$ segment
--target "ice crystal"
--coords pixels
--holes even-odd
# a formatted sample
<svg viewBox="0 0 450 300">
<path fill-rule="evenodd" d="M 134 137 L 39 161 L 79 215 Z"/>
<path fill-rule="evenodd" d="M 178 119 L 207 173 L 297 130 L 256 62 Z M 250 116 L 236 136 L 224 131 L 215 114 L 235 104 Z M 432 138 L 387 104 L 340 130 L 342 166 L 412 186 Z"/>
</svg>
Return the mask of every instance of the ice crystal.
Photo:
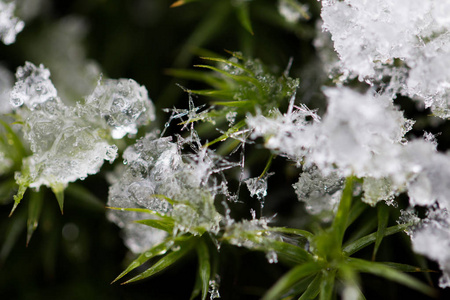
<svg viewBox="0 0 450 300">
<path fill-rule="evenodd" d="M 450 217 L 447 209 L 444 209 L 437 207 L 429 209 L 427 217 L 420 226 L 414 230 L 411 236 L 411 239 L 414 251 L 438 262 L 439 266 L 443 273 L 439 281 L 439 286 L 442 288 L 450 287 Z"/>
<path fill-rule="evenodd" d="M 264 198 L 267 194 L 268 183 L 267 181 L 268 177 L 274 174 L 275 173 L 267 173 L 263 175 L 265 176 L 259 177 L 249 178 L 244 181 L 246 184 L 250 192 L 250 196 L 252 197 L 256 196 L 258 200 L 263 201 Z"/>
<path fill-rule="evenodd" d="M 247 116 L 247 124 L 253 131 L 251 137 L 254 138 L 261 136 L 265 137 L 265 147 L 271 149 L 293 158 L 298 158 L 302 157 L 308 153 L 308 149 L 315 143 L 315 137 L 309 125 L 312 121 L 318 122 L 319 118 L 316 113 L 310 110 L 305 105 L 291 110 L 282 115 L 279 110 L 275 109 L 271 111 L 270 115 L 266 117 L 261 114 L 254 116 Z M 314 121 L 308 120 L 309 118 Z"/>
<path fill-rule="evenodd" d="M 434 0 L 421 1 L 417 0 L 406 0 L 398 1 L 380 0 L 374 1 L 347 0 L 343 1 L 322 1 L 322 10 L 323 28 L 331 33 L 335 49 L 341 60 L 342 71 L 354 76 L 358 76 L 360 80 L 367 80 L 371 83 L 381 83 L 381 79 L 386 76 L 392 80 L 388 85 L 391 94 L 400 92 L 411 97 L 418 97 L 422 99 L 427 107 L 431 107 L 436 115 L 446 118 L 450 115 L 448 105 L 450 97 L 450 73 L 442 70 L 448 70 L 450 47 L 449 22 L 450 5 L 444 1 Z"/>
<path fill-rule="evenodd" d="M 375 94 L 371 91 L 361 94 L 348 88 L 331 88 L 325 90 L 325 94 L 328 98 L 329 104 L 327 110 L 316 133 L 318 139 L 307 160 L 310 160 L 325 172 L 338 168 L 345 177 L 352 174 L 362 177 L 368 176 L 378 178 L 383 177 L 387 174 L 398 172 L 399 166 L 391 163 L 397 155 L 403 141 L 404 135 L 410 128 L 410 122 L 403 117 L 403 113 L 396 109 L 388 97 Z"/>
<path fill-rule="evenodd" d="M 334 215 L 342 193 L 344 180 L 338 174 L 334 173 L 324 176 L 316 167 L 306 168 L 301 175 L 298 182 L 293 185 L 299 201 L 304 202 L 306 210 L 310 213 L 316 215 L 322 215 L 325 220 Z"/>
<path fill-rule="evenodd" d="M 174 219 L 176 231 L 199 234 L 205 231 L 215 232 L 219 231 L 219 223 L 223 218 L 215 209 L 214 202 L 216 195 L 228 193 L 221 181 L 214 176 L 226 169 L 234 166 L 237 164 L 229 163 L 206 148 L 198 148 L 196 137 L 181 140 L 177 143 L 173 142 L 171 137 L 157 138 L 156 133 L 150 133 L 125 150 L 124 155 L 125 165 L 118 175 L 120 179 L 111 186 L 109 192 L 108 205 L 123 208 L 145 208 L 164 214 Z M 136 227 L 127 232 L 128 239 L 133 244 L 140 244 L 137 239 L 145 228 Z M 110 218 L 121 226 L 125 226 L 121 211 L 109 211 Z M 182 154 L 180 148 L 187 145 L 192 149 L 194 153 Z"/>
<path fill-rule="evenodd" d="M 60 101 L 57 97 L 57 91 L 50 79 L 50 71 L 43 66 L 42 64 L 38 67 L 27 61 L 24 66 L 17 69 L 16 76 L 16 82 L 13 90 L 11 93 L 11 104 L 16 107 L 21 106 L 25 104 L 29 109 L 33 110 L 36 106 L 49 100 L 60 102 Z"/>
<path fill-rule="evenodd" d="M 262 250 L 266 252 L 266 256 L 270 264 L 271 263 L 276 263 L 278 258 L 277 258 L 276 254 L 270 245 L 272 240 L 281 241 L 282 237 L 277 233 L 269 231 L 268 223 L 271 220 L 264 217 L 257 219 L 253 210 L 252 211 L 252 220 L 242 220 L 238 222 L 233 222 L 228 225 L 223 236 L 229 243 L 237 246 L 257 250 Z"/>
<path fill-rule="evenodd" d="M 153 105 L 148 97 L 148 93 L 145 87 L 141 86 L 131 79 L 121 79 L 117 80 L 111 79 L 100 81 L 94 91 L 86 98 L 86 106 L 94 111 L 99 115 L 106 120 L 107 124 L 112 128 L 111 136 L 115 139 L 119 139 L 128 134 L 136 134 L 139 126 L 147 124 L 155 118 Z"/>
<path fill-rule="evenodd" d="M 17 81 L 11 94 L 11 102 L 16 108 L 17 113 L 22 119 L 24 136 L 30 144 L 33 155 L 25 159 L 22 173 L 17 176 L 24 182 L 28 182 L 28 186 L 38 188 L 42 185 L 64 187 L 68 183 L 79 179 L 83 179 L 90 174 L 97 173 L 105 160 L 113 162 L 117 155 L 117 146 L 108 144 L 108 137 L 103 129 L 113 126 L 113 130 L 123 130 L 133 133 L 136 127 L 143 123 L 142 116 L 154 116 L 151 104 L 146 96 L 146 90 L 133 81 L 113 80 L 107 80 L 107 86 L 99 84 L 101 91 L 95 90 L 93 94 L 87 97 L 86 105 L 66 106 L 57 95 L 57 91 L 50 79 L 50 72 L 42 65 L 37 67 L 31 63 L 27 62 L 24 67 L 19 67 L 16 74 Z M 118 98 L 121 106 L 117 107 L 113 104 Z M 110 95 L 111 99 L 106 99 L 106 95 Z"/>
<path fill-rule="evenodd" d="M 2 0 L 0 2 L 0 38 L 4 44 L 8 45 L 14 43 L 16 39 L 16 35 L 23 30 L 25 23 L 13 15 L 16 7 L 16 2 L 6 2 Z"/>
</svg>

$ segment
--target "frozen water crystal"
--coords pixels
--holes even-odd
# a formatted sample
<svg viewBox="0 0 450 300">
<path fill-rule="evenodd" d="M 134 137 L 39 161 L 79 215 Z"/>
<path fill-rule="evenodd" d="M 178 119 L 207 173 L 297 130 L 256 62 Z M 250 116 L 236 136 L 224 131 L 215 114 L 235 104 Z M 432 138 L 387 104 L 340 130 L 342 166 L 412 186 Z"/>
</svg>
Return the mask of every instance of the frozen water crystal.
<svg viewBox="0 0 450 300">
<path fill-rule="evenodd" d="M 24 67 L 19 67 L 16 74 L 17 81 L 11 93 L 11 102 L 22 119 L 24 124 L 22 128 L 25 137 L 30 144 L 33 155 L 25 158 L 22 172 L 17 178 L 23 182 L 28 182 L 28 186 L 38 188 L 42 185 L 53 187 L 64 187 L 70 182 L 85 178 L 90 174 L 97 173 L 105 160 L 113 162 L 117 155 L 117 146 L 108 144 L 108 137 L 103 129 L 114 125 L 114 129 L 132 132 L 140 125 L 147 121 L 147 117 L 153 116 L 153 110 L 145 89 L 133 81 L 121 80 L 117 81 L 107 80 L 105 85 L 100 85 L 101 93 L 97 90 L 87 98 L 91 100 L 85 105 L 67 106 L 58 97 L 57 92 L 50 79 L 50 71 L 41 65 L 37 67 L 31 63 L 27 62 Z M 123 100 L 120 104 L 113 104 L 116 99 Z M 110 101 L 106 98 L 106 94 L 111 96 Z"/>
<path fill-rule="evenodd" d="M 307 169 L 301 174 L 298 182 L 293 185 L 299 201 L 304 202 L 306 210 L 310 213 L 316 215 L 322 215 L 325 219 L 328 217 L 333 216 L 341 197 L 344 181 L 338 174 L 334 173 L 324 176 L 315 166 Z"/>
<path fill-rule="evenodd" d="M 112 138 L 119 139 L 128 134 L 136 134 L 138 126 L 147 124 L 155 118 L 153 105 L 148 97 L 148 93 L 145 87 L 141 86 L 131 79 L 120 79 L 118 80 L 109 79 L 99 82 L 92 94 L 87 97 L 86 102 L 86 106 L 92 107 L 101 117 L 105 119 L 107 123 L 112 129 Z"/>
<path fill-rule="evenodd" d="M 265 146 L 282 154 L 292 158 L 300 158 L 307 154 L 309 149 L 315 142 L 315 136 L 311 128 L 310 124 L 314 122 L 318 122 L 319 118 L 316 113 L 310 110 L 306 106 L 302 106 L 282 114 L 279 110 L 275 109 L 270 112 L 269 116 L 264 116 L 260 113 L 255 116 L 247 116 L 247 124 L 253 131 L 251 137 L 254 138 L 261 136 L 266 137 Z M 309 117 L 312 121 L 308 121 Z"/>
<path fill-rule="evenodd" d="M 198 141 L 195 135 L 187 139 L 181 139 L 177 144 L 169 137 L 158 138 L 156 133 L 149 133 L 134 145 L 127 148 L 123 154 L 125 165 L 117 176 L 118 178 L 110 188 L 109 192 L 108 205 L 123 208 L 146 208 L 168 216 L 175 220 L 175 232 L 198 234 L 206 231 L 215 232 L 219 231 L 219 223 L 223 218 L 216 210 L 214 204 L 215 195 L 227 193 L 222 184 L 214 175 L 237 164 L 227 162 L 206 148 L 197 148 Z M 109 211 L 109 217 L 120 226 L 126 226 L 128 216 L 122 217 L 122 211 Z M 146 227 L 129 229 L 126 234 L 128 241 L 134 240 L 142 234 L 137 231 L 147 232 Z M 187 145 L 192 149 L 194 153 L 182 154 L 181 148 Z M 137 240 L 133 244 L 140 244 Z"/>
<path fill-rule="evenodd" d="M 404 0 L 400 1 L 380 0 L 373 1 L 349 0 L 339 1 L 322 1 L 322 9 L 323 29 L 331 33 L 335 49 L 339 56 L 341 61 L 342 72 L 346 72 L 370 83 L 382 84 L 380 79 L 391 78 L 388 87 L 389 93 L 400 93 L 420 99 L 440 117 L 446 118 L 450 116 L 449 104 L 450 98 L 450 73 L 448 72 L 450 47 L 449 20 L 450 6 L 447 2 L 438 0 Z"/>
<path fill-rule="evenodd" d="M 438 263 L 443 273 L 439 281 L 439 286 L 442 288 L 446 288 L 450 287 L 450 217 L 448 211 L 448 210 L 435 207 L 430 209 L 427 217 L 420 226 L 413 231 L 411 238 L 413 250 L 418 253 L 424 255 Z"/>
<path fill-rule="evenodd" d="M 8 45 L 14 43 L 16 38 L 16 35 L 23 30 L 25 23 L 16 17 L 14 15 L 14 11 L 16 6 L 15 2 L 7 2 L 0 0 L 0 38 L 4 44 Z"/>
<path fill-rule="evenodd" d="M 405 134 L 410 128 L 410 121 L 403 117 L 403 113 L 394 106 L 390 98 L 378 95 L 369 90 L 366 94 L 361 94 L 348 88 L 329 88 L 324 91 L 329 103 L 326 114 L 324 115 L 316 133 L 318 139 L 307 160 L 310 160 L 326 173 L 326 170 L 332 171 L 337 166 L 344 176 L 355 175 L 361 177 L 368 176 L 378 178 L 383 177 L 387 174 L 398 172 L 399 164 L 392 164 L 393 159 L 397 156 Z"/>
<path fill-rule="evenodd" d="M 267 194 L 268 183 L 267 181 L 268 177 L 274 174 L 275 173 L 266 173 L 264 176 L 260 177 L 249 178 L 244 181 L 246 184 L 250 192 L 250 196 L 252 197 L 256 196 L 258 200 L 262 201 Z"/>
<path fill-rule="evenodd" d="M 61 101 L 57 97 L 57 91 L 50 79 L 50 71 L 43 66 L 42 64 L 38 67 L 27 61 L 24 66 L 17 69 L 16 76 L 16 80 L 17 80 L 11 93 L 11 104 L 17 107 L 25 104 L 28 108 L 32 109 L 36 106 L 49 100 L 55 99 L 55 101 Z"/>
</svg>

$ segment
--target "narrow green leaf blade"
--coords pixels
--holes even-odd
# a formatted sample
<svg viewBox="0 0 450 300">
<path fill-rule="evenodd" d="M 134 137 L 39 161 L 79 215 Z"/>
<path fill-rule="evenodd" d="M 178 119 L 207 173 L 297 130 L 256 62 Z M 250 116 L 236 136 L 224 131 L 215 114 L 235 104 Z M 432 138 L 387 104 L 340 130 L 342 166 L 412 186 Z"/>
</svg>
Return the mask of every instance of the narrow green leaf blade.
<svg viewBox="0 0 450 300">
<path fill-rule="evenodd" d="M 316 262 L 310 262 L 296 266 L 278 280 L 269 290 L 262 299 L 265 300 L 280 299 L 288 290 L 290 288 L 298 282 L 301 279 L 312 274 L 319 272 L 322 266 Z"/>
<path fill-rule="evenodd" d="M 382 263 L 368 261 L 360 259 L 352 258 L 348 258 L 348 265 L 362 272 L 370 273 L 396 282 L 421 292 L 427 295 L 432 296 L 436 296 L 436 290 L 413 277 L 410 276 Z"/>
<path fill-rule="evenodd" d="M 44 197 L 44 193 L 45 192 L 42 191 L 38 192 L 33 192 L 31 193 L 28 205 L 28 209 L 27 232 L 27 238 L 26 245 L 28 246 L 30 240 L 34 232 L 38 226 L 39 218 L 41 214 L 43 203 Z"/>
<path fill-rule="evenodd" d="M 136 268 L 140 266 L 150 259 L 156 256 L 163 255 L 172 247 L 175 241 L 185 241 L 191 237 L 182 236 L 182 237 L 173 238 L 169 238 L 157 245 L 139 255 L 124 271 L 111 282 L 111 284 L 119 280 L 124 276 Z"/>
<path fill-rule="evenodd" d="M 379 203 L 377 207 L 378 225 L 378 229 L 376 233 L 376 239 L 374 248 L 372 256 L 372 261 L 375 261 L 375 258 L 382 240 L 384 237 L 389 218 L 389 209 L 387 205 L 383 203 Z"/>
<path fill-rule="evenodd" d="M 250 19 L 249 8 L 247 3 L 243 3 L 237 7 L 236 10 L 237 15 L 239 20 L 241 24 L 250 34 L 254 35 Z"/>
<path fill-rule="evenodd" d="M 332 224 L 332 228 L 334 231 L 337 238 L 338 243 L 341 245 L 348 221 L 349 213 L 352 202 L 353 194 L 353 177 L 347 177 L 345 185 L 339 205 L 338 210 Z"/>
<path fill-rule="evenodd" d="M 207 296 L 209 287 L 209 281 L 211 276 L 211 272 L 210 257 L 208 247 L 203 239 L 200 239 L 198 244 L 196 248 L 198 256 L 199 264 L 199 275 L 201 282 L 201 293 L 202 295 L 201 300 L 205 300 Z"/>
<path fill-rule="evenodd" d="M 165 269 L 173 264 L 181 258 L 185 256 L 192 248 L 194 246 L 194 242 L 195 238 L 192 238 L 187 241 L 179 244 L 179 250 L 170 252 L 170 253 L 164 256 L 152 266 L 148 269 L 140 274 L 121 284 L 126 284 L 144 279 L 149 277 Z"/>
<path fill-rule="evenodd" d="M 54 184 L 51 188 L 56 197 L 57 201 L 61 211 L 61 214 L 63 214 L 64 198 L 64 191 L 65 187 L 61 184 Z"/>
<path fill-rule="evenodd" d="M 433 272 L 438 272 L 436 271 L 419 267 L 406 264 L 397 263 L 393 262 L 379 262 L 399 271 L 404 272 L 428 272 L 426 273 Z"/>
<path fill-rule="evenodd" d="M 302 236 L 308 239 L 313 238 L 314 236 L 314 234 L 308 231 L 294 228 L 276 227 L 271 227 L 267 229 L 267 231 L 284 233 L 286 234 L 290 234 Z"/>
<path fill-rule="evenodd" d="M 324 271 L 322 275 L 322 279 L 320 285 L 320 295 L 319 299 L 322 300 L 331 300 L 333 296 L 334 287 L 335 281 L 336 270 L 331 270 L 329 271 Z"/>
<path fill-rule="evenodd" d="M 351 255 L 371 244 L 375 242 L 376 240 L 376 233 L 372 233 L 353 242 L 347 245 L 343 248 L 344 255 L 350 256 Z M 386 228 L 385 232 L 385 236 L 387 236 L 406 230 L 412 224 L 401 224 L 397 225 Z"/>
<path fill-rule="evenodd" d="M 152 227 L 158 229 L 163 230 L 170 233 L 173 232 L 174 225 L 174 221 L 172 219 L 168 218 L 166 219 L 161 220 L 151 219 L 142 220 L 134 221 L 137 223 Z"/>
<path fill-rule="evenodd" d="M 266 247 L 262 247 L 261 250 L 266 251 L 270 249 L 274 250 L 278 255 L 283 256 L 293 261 L 298 263 L 302 263 L 307 262 L 312 260 L 312 255 L 304 249 L 286 242 L 276 241 L 272 240 L 266 243 L 265 242 Z"/>
<path fill-rule="evenodd" d="M 315 299 L 317 296 L 319 294 L 322 280 L 322 274 L 318 273 L 320 274 L 317 274 L 313 281 L 311 282 L 306 290 L 299 299 L 300 300 L 304 300 Z"/>
</svg>

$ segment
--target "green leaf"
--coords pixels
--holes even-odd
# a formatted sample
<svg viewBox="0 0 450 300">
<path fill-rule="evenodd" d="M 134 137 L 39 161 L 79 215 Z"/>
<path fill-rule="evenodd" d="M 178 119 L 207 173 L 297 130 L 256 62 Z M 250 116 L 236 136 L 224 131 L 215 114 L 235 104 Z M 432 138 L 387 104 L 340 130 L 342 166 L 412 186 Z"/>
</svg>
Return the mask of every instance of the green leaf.
<svg viewBox="0 0 450 300">
<path fill-rule="evenodd" d="M 149 215 L 153 215 L 163 218 L 166 217 L 160 213 L 149 209 L 139 208 L 129 208 L 111 207 L 108 206 L 105 208 L 109 209 L 123 211 L 137 212 L 151 214 Z"/>
<path fill-rule="evenodd" d="M 262 91 L 261 83 L 255 78 L 247 76 L 241 75 L 237 75 L 231 74 L 225 71 L 209 65 L 194 65 L 194 67 L 209 69 L 219 73 L 229 78 L 241 83 L 250 83 L 257 87 L 262 93 L 263 95 L 263 89 Z"/>
<path fill-rule="evenodd" d="M 16 156 L 15 161 L 21 160 L 23 157 L 27 156 L 27 152 L 20 139 L 8 123 L 0 119 L 0 123 L 5 129 L 7 133 L 7 137 L 12 143 L 16 151 Z"/>
<path fill-rule="evenodd" d="M 333 295 L 334 287 L 335 280 L 336 270 L 325 270 L 322 272 L 322 276 L 320 286 L 320 295 L 319 299 L 322 300 L 331 300 Z"/>
<path fill-rule="evenodd" d="M 208 247 L 203 239 L 200 239 L 196 247 L 199 263 L 199 275 L 201 282 L 202 300 L 205 300 L 207 296 L 209 287 L 209 282 L 211 274 L 210 257 Z"/>
<path fill-rule="evenodd" d="M 345 185 L 339 205 L 338 210 L 332 224 L 332 228 L 339 244 L 339 246 L 342 245 L 343 238 L 348 222 L 349 213 L 352 202 L 353 194 L 353 177 L 347 177 Z"/>
<path fill-rule="evenodd" d="M 168 218 L 160 220 L 153 219 L 139 220 L 134 222 L 145 225 L 158 229 L 163 230 L 170 233 L 173 232 L 174 227 L 174 223 L 173 219 L 169 218 Z"/>
<path fill-rule="evenodd" d="M 313 281 L 311 282 L 306 290 L 299 299 L 299 300 L 303 300 L 314 299 L 316 298 L 320 291 L 321 284 L 322 280 L 322 274 L 320 273 L 318 273 L 315 277 Z"/>
<path fill-rule="evenodd" d="M 199 273 L 201 271 L 199 270 L 198 270 L 195 281 L 193 290 L 190 297 L 190 300 L 194 300 L 195 298 L 199 296 L 202 290 L 202 280 Z"/>
<path fill-rule="evenodd" d="M 269 249 L 273 250 L 279 255 L 284 257 L 297 263 L 303 263 L 312 260 L 312 255 L 304 249 L 286 242 L 277 241 L 267 238 L 268 241 L 264 242 L 262 247 L 258 250 L 266 251 Z"/>
<path fill-rule="evenodd" d="M 365 203 L 361 201 L 355 201 L 355 202 L 350 211 L 349 214 L 347 225 L 348 228 L 369 206 Z"/>
<path fill-rule="evenodd" d="M 240 69 L 244 71 L 250 75 L 250 76 L 255 77 L 255 75 L 252 71 L 240 64 L 229 60 L 227 59 L 215 57 L 201 57 L 202 59 L 214 61 L 223 63 Z M 230 53 L 233 55 L 234 57 L 234 53 Z"/>
<path fill-rule="evenodd" d="M 206 144 L 205 146 L 208 147 L 218 142 L 226 140 L 228 138 L 234 133 L 238 132 L 240 128 L 242 128 L 246 124 L 245 120 L 242 120 L 240 121 L 230 128 L 223 134 L 221 136 Z"/>
<path fill-rule="evenodd" d="M 379 262 L 399 271 L 404 272 L 438 272 L 436 271 L 422 268 L 415 266 L 404 264 L 392 262 Z"/>
<path fill-rule="evenodd" d="M 17 194 L 13 196 L 14 202 L 13 207 L 9 215 L 10 218 L 14 212 L 21 201 L 30 183 L 29 180 L 29 176 L 28 176 L 23 173 L 17 178 L 16 179 L 17 184 L 18 182 L 19 188 Z"/>
<path fill-rule="evenodd" d="M 282 296 L 286 298 L 286 299 L 290 299 L 303 293 L 304 293 L 315 277 L 315 275 L 310 275 L 300 280 L 291 287 L 288 292 L 287 292 Z"/>
<path fill-rule="evenodd" d="M 153 265 L 145 271 L 138 275 L 121 284 L 126 284 L 144 279 L 149 277 L 165 269 L 170 266 L 183 257 L 192 249 L 197 239 L 195 238 L 191 238 L 184 242 L 177 245 L 179 249 L 175 251 L 175 250 L 164 256 Z"/>
<path fill-rule="evenodd" d="M 177 7 L 190 3 L 200 1 L 198 0 L 179 0 L 175 2 L 170 5 L 171 8 Z"/>
<path fill-rule="evenodd" d="M 63 184 L 56 183 L 51 186 L 51 188 L 56 197 L 58 203 L 61 211 L 61 214 L 63 214 L 64 198 L 64 190 L 65 188 Z"/>
<path fill-rule="evenodd" d="M 404 285 L 411 288 L 430 296 L 437 296 L 436 290 L 413 277 L 397 270 L 385 264 L 381 263 L 368 261 L 360 259 L 352 258 L 348 258 L 347 262 L 349 266 L 361 272 L 370 273 Z"/>
<path fill-rule="evenodd" d="M 236 7 L 236 10 L 237 16 L 241 24 L 250 34 L 254 35 L 250 19 L 249 8 L 247 3 L 244 2 Z"/>
<path fill-rule="evenodd" d="M 278 232 L 288 234 L 290 234 L 302 236 L 308 239 L 310 239 L 314 237 L 314 234 L 308 231 L 294 228 L 276 227 L 270 227 L 266 230 L 272 232 Z"/>
<path fill-rule="evenodd" d="M 376 233 L 376 239 L 374 248 L 372 256 L 372 261 L 375 261 L 375 258 L 382 240 L 384 237 L 389 218 L 389 209 L 387 205 L 383 203 L 379 203 L 377 207 L 378 225 L 378 229 Z"/>
<path fill-rule="evenodd" d="M 207 73 L 203 71 L 196 70 L 182 69 L 168 69 L 164 72 L 168 75 L 174 76 L 174 77 L 186 79 L 199 81 L 202 82 L 209 84 L 209 85 L 220 89 L 221 88 L 226 88 L 226 85 L 223 80 L 210 75 L 209 71 L 208 73 Z"/>
<path fill-rule="evenodd" d="M 360 280 L 358 272 L 347 265 L 345 264 L 341 264 L 339 270 L 337 274 L 338 278 L 342 280 L 343 288 L 341 294 L 342 298 L 346 299 L 347 293 L 350 293 L 350 295 L 354 295 L 355 291 L 357 292 L 359 297 L 356 299 L 360 299 L 364 300 L 365 298 L 361 290 L 360 285 Z M 350 298 L 353 299 L 354 297 Z"/>
<path fill-rule="evenodd" d="M 111 282 L 111 284 L 117 281 L 130 272 L 138 267 L 142 265 L 150 259 L 156 256 L 164 255 L 174 244 L 176 242 L 180 242 L 189 240 L 192 236 L 180 236 L 182 237 L 172 238 L 172 237 L 167 239 L 161 243 L 144 252 L 137 257 L 133 262 L 131 262 L 129 266 Z"/>
<path fill-rule="evenodd" d="M 28 246 L 30 240 L 32 236 L 38 225 L 39 219 L 42 210 L 44 195 L 44 191 L 39 191 L 41 192 L 33 192 L 31 193 L 28 205 L 28 209 L 27 232 L 27 238 L 26 245 Z"/>
<path fill-rule="evenodd" d="M 376 233 L 372 233 L 353 242 L 343 247 L 343 254 L 349 256 L 371 244 L 375 242 L 376 240 Z M 384 235 L 384 236 L 388 236 L 405 230 L 412 225 L 410 224 L 401 224 L 397 225 L 386 228 Z"/>
<path fill-rule="evenodd" d="M 319 272 L 322 267 L 319 263 L 315 262 L 307 262 L 307 263 L 296 266 L 287 273 L 280 278 L 269 290 L 262 299 L 265 300 L 279 299 L 294 285 L 301 279 L 312 274 Z"/>
</svg>

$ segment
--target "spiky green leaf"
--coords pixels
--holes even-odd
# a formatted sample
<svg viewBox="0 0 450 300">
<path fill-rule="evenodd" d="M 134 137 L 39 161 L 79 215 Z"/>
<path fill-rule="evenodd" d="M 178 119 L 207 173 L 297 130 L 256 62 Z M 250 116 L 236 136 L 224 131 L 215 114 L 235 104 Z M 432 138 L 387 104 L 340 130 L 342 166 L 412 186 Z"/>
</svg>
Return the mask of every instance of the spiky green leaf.
<svg viewBox="0 0 450 300">
<path fill-rule="evenodd" d="M 262 299 L 265 300 L 279 299 L 294 285 L 301 279 L 313 274 L 319 272 L 322 267 L 319 263 L 315 262 L 307 262 L 307 263 L 296 266 L 287 273 L 280 278 L 269 290 Z"/>
</svg>

